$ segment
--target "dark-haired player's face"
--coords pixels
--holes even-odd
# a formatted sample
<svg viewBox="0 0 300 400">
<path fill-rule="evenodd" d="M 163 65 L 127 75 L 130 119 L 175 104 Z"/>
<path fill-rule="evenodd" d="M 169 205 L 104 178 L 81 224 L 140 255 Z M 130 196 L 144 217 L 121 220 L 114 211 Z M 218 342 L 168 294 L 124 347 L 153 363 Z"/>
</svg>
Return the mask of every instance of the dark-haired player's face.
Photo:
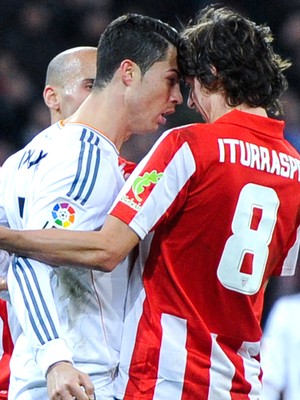
<svg viewBox="0 0 300 400">
<path fill-rule="evenodd" d="M 214 107 L 212 104 L 212 94 L 205 90 L 199 81 L 196 77 L 189 77 L 185 79 L 190 88 L 189 95 L 187 103 L 189 107 L 200 113 L 205 122 L 213 122 L 214 118 Z"/>
<path fill-rule="evenodd" d="M 131 97 L 131 125 L 133 132 L 140 133 L 155 132 L 159 126 L 166 124 L 166 116 L 175 112 L 175 107 L 183 101 L 179 83 L 180 79 L 177 61 L 177 52 L 176 48 L 172 46 L 168 52 L 168 56 L 166 60 L 154 63 L 144 75 L 144 76 L 137 80 L 134 87 L 134 96 Z"/>
</svg>

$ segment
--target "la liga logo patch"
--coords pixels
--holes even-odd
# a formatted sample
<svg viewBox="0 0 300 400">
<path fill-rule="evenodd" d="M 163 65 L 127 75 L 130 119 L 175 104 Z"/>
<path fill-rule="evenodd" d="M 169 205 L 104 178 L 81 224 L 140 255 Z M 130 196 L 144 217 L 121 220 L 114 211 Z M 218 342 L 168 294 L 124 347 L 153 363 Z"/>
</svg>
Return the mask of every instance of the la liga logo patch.
<svg viewBox="0 0 300 400">
<path fill-rule="evenodd" d="M 54 207 L 52 211 L 52 215 L 54 220 L 54 224 L 58 226 L 58 227 L 67 228 L 74 223 L 75 219 L 75 211 L 73 207 L 68 203 L 57 203 Z"/>
</svg>

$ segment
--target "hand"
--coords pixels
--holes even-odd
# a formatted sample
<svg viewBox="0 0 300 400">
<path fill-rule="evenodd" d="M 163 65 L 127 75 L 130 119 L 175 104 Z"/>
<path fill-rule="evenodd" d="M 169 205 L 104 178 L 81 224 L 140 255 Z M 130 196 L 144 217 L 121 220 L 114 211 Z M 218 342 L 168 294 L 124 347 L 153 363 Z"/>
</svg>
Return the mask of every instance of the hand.
<svg viewBox="0 0 300 400">
<path fill-rule="evenodd" d="M 7 282 L 6 278 L 4 278 L 0 277 L 0 291 L 4 291 L 8 290 Z"/>
<path fill-rule="evenodd" d="M 88 375 L 76 369 L 71 363 L 62 361 L 62 362 L 57 363 L 50 367 L 47 374 L 47 381 L 48 395 L 50 400 L 70 400 L 74 399 L 79 400 L 94 400 L 94 387 Z"/>
<path fill-rule="evenodd" d="M 7 281 L 6 281 L 8 269 L 10 262 L 11 257 L 8 252 L 4 251 L 5 250 L 0 250 L 0 290 L 7 290 Z"/>
</svg>

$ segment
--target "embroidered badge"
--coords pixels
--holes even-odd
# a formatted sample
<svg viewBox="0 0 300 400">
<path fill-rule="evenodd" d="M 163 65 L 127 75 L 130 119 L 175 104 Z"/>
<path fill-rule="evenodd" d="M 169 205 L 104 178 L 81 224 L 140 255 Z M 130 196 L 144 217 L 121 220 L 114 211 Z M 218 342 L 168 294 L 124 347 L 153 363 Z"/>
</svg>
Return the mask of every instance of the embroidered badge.
<svg viewBox="0 0 300 400">
<path fill-rule="evenodd" d="M 59 226 L 57 227 L 67 228 L 74 223 L 75 219 L 75 211 L 73 207 L 71 207 L 69 203 L 57 203 L 54 207 L 52 211 L 52 215 L 54 220 L 55 225 Z"/>
<path fill-rule="evenodd" d="M 136 178 L 133 183 L 130 191 L 119 200 L 124 203 L 134 210 L 139 211 L 141 207 L 143 200 L 139 195 L 145 191 L 145 188 L 151 185 L 156 185 L 161 178 L 163 177 L 163 173 L 159 173 L 155 170 L 144 173 L 143 175 Z"/>
<path fill-rule="evenodd" d="M 135 197 L 138 201 L 142 201 L 142 200 L 139 196 L 140 194 L 144 192 L 145 188 L 146 187 L 150 186 L 152 184 L 156 185 L 161 178 L 162 178 L 163 174 L 164 173 L 159 173 L 155 170 L 154 170 L 149 173 L 150 172 L 147 172 L 142 176 L 137 177 L 134 182 L 132 186 L 132 189 Z"/>
</svg>

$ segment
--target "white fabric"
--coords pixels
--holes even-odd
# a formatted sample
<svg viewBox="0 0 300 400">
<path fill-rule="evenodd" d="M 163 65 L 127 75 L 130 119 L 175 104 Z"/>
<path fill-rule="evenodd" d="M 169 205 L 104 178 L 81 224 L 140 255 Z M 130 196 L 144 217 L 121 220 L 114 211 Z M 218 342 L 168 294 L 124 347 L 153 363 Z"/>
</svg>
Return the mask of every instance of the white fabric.
<svg viewBox="0 0 300 400">
<path fill-rule="evenodd" d="M 4 251 L 5 250 L 0 250 L 0 280 L 7 280 L 7 275 L 9 266 L 11 259 L 11 257 L 8 252 Z M 9 295 L 8 290 L 0 290 L 0 298 L 1 298 L 7 301 L 9 300 Z"/>
<path fill-rule="evenodd" d="M 284 264 L 281 276 L 290 276 L 294 275 L 297 263 L 299 251 L 300 241 L 300 227 L 298 227 L 296 240 L 294 244 L 290 249 L 286 258 L 284 261 Z"/>
<path fill-rule="evenodd" d="M 262 339 L 261 357 L 261 361 L 263 372 L 263 389 L 260 400 L 279 400 L 282 392 L 285 400 L 298 400 L 300 395 L 300 321 L 299 317 L 300 303 L 300 294 L 296 294 L 282 297 L 275 303 L 268 317 Z"/>
<path fill-rule="evenodd" d="M 17 257 L 9 268 L 8 283 L 12 304 L 23 329 L 22 335 L 18 338 L 12 360 L 12 378 L 14 382 L 14 392 L 10 395 L 10 399 L 37 399 L 29 388 L 42 386 L 44 395 L 46 388 L 45 374 L 50 365 L 61 360 L 71 360 L 76 367 L 90 375 L 96 387 L 96 396 L 100 395 L 102 376 L 105 386 L 110 384 L 119 359 L 119 350 L 122 331 L 127 277 L 127 261 L 119 266 L 110 274 L 78 268 L 54 268 L 33 260 Z M 83 230 L 96 230 L 101 227 L 114 198 L 124 183 L 124 178 L 118 167 L 118 152 L 112 143 L 100 133 L 80 124 L 67 124 L 63 129 L 58 123 L 38 135 L 23 149 L 8 159 L 3 166 L 3 204 L 0 205 L 4 210 L 10 226 L 19 229 L 59 228 Z"/>
</svg>

